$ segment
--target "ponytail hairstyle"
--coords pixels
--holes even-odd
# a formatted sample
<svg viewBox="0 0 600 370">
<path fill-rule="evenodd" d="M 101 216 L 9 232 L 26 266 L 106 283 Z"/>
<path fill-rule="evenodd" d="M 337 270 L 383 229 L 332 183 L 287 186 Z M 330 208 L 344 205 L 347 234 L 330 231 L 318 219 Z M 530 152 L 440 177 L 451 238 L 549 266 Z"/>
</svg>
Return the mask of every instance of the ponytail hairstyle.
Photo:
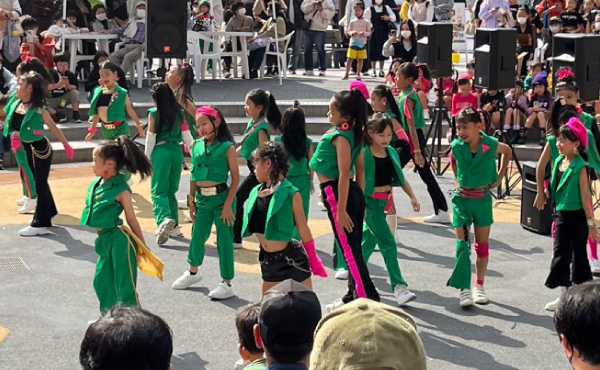
<svg viewBox="0 0 600 370">
<path fill-rule="evenodd" d="M 419 72 L 419 76 L 431 82 L 432 78 L 431 77 L 431 72 L 426 63 L 418 63 L 414 65 L 417 67 L 417 68 Z"/>
<path fill-rule="evenodd" d="M 585 148 L 573 131 L 569 126 L 565 124 L 565 125 L 561 126 L 558 132 L 558 136 L 556 137 L 561 136 L 572 142 L 580 142 L 580 144 L 577 148 L 579 154 L 585 162 L 589 162 L 588 156 L 586 152 Z M 589 168 L 588 170 L 588 175 L 589 173 Z"/>
<path fill-rule="evenodd" d="M 361 91 L 357 89 L 353 89 L 350 91 L 345 90 L 334 94 L 334 100 L 335 104 L 339 111 L 341 116 L 350 118 L 350 122 L 346 123 L 353 129 L 354 137 L 354 148 L 362 146 L 364 138 L 364 133 L 368 119 L 369 105 Z"/>
<path fill-rule="evenodd" d="M 221 122 L 217 134 L 217 139 L 220 141 L 227 141 L 231 142 L 235 144 L 235 142 L 234 137 L 229 128 L 222 112 L 219 108 L 213 107 L 213 108 L 217 113 Z"/>
<path fill-rule="evenodd" d="M 42 76 L 46 83 L 46 85 L 51 82 L 51 77 L 44 66 L 38 58 L 32 57 L 26 57 L 25 60 L 20 63 L 17 67 L 16 72 L 16 76 L 18 77 L 27 73 L 33 71 L 37 73 Z"/>
<path fill-rule="evenodd" d="M 398 120 L 401 116 L 400 111 L 397 104 L 395 104 L 395 98 L 390 88 L 385 85 L 378 85 L 372 90 L 372 94 L 376 95 L 380 98 L 385 98 L 387 102 L 387 108 L 390 109 L 397 118 Z"/>
<path fill-rule="evenodd" d="M 400 66 L 399 71 L 406 79 L 412 79 L 412 82 L 416 81 L 419 77 L 419 70 L 414 63 L 410 62 L 405 62 Z"/>
<path fill-rule="evenodd" d="M 46 84 L 42 76 L 34 71 L 32 71 L 20 76 L 19 78 L 25 80 L 26 84 L 32 86 L 31 98 L 30 99 L 31 106 L 38 108 L 43 108 L 46 102 L 46 97 L 48 94 L 46 88 Z"/>
<path fill-rule="evenodd" d="M 277 105 L 274 97 L 269 91 L 265 91 L 260 89 L 255 89 L 248 92 L 247 96 L 255 105 L 263 107 L 260 113 L 260 116 L 265 116 L 270 125 L 275 129 L 279 129 L 281 122 L 282 116 Z"/>
<path fill-rule="evenodd" d="M 570 90 L 576 93 L 580 92 L 578 87 L 575 81 L 575 76 L 571 69 L 562 66 L 556 74 L 556 82 L 555 89 L 556 91 L 565 90 Z"/>
<path fill-rule="evenodd" d="M 187 101 L 189 96 L 193 101 L 192 94 L 192 87 L 194 83 L 195 79 L 194 71 L 191 65 L 184 63 L 176 67 L 177 72 L 181 78 L 181 82 L 179 88 L 177 89 L 176 96 L 177 101 L 181 103 Z"/>
<path fill-rule="evenodd" d="M 366 127 L 367 131 L 367 135 L 365 137 L 365 145 L 372 145 L 373 141 L 370 134 L 376 134 L 383 133 L 388 126 L 393 134 L 393 124 L 391 120 L 385 113 L 377 112 L 369 118 Z"/>
<path fill-rule="evenodd" d="M 282 137 L 282 142 L 289 155 L 298 161 L 308 157 L 307 141 L 305 115 L 302 109 L 295 106 L 287 109 L 284 113 L 281 125 Z"/>
<path fill-rule="evenodd" d="M 270 174 L 271 186 L 275 185 L 279 180 L 280 175 L 286 176 L 289 169 L 289 162 L 288 164 L 289 157 L 284 147 L 283 143 L 278 142 L 268 141 L 259 146 L 252 154 L 252 161 L 255 165 L 258 161 L 271 160 L 271 166 L 272 166 Z"/>
<path fill-rule="evenodd" d="M 571 105 L 567 104 L 563 98 L 559 98 L 561 99 L 556 100 L 550 110 L 548 117 L 548 121 L 549 125 L 547 124 L 548 134 L 557 136 L 560 128 L 563 125 L 572 117 L 578 117 L 577 108 Z"/>
<path fill-rule="evenodd" d="M 151 96 L 157 108 L 157 119 L 155 123 L 155 129 L 157 133 L 163 130 L 170 132 L 176 120 L 183 121 L 183 114 L 180 105 L 178 104 L 172 91 L 167 84 L 163 82 L 164 83 L 155 83 L 150 90 Z"/>
<path fill-rule="evenodd" d="M 456 123 L 464 123 L 462 124 L 473 123 L 478 124 L 482 123 L 481 118 L 481 117 L 478 111 L 470 107 L 468 107 L 460 110 L 458 114 L 456 115 L 455 119 Z"/>
<path fill-rule="evenodd" d="M 130 138 L 124 135 L 120 135 L 116 141 L 102 141 L 99 145 L 100 149 L 98 154 L 104 161 L 109 160 L 113 160 L 115 163 L 115 168 L 116 172 L 120 172 L 124 168 L 132 174 L 139 174 L 142 180 L 150 176 L 153 170 L 152 166 L 146 155 L 144 153 Z"/>
</svg>

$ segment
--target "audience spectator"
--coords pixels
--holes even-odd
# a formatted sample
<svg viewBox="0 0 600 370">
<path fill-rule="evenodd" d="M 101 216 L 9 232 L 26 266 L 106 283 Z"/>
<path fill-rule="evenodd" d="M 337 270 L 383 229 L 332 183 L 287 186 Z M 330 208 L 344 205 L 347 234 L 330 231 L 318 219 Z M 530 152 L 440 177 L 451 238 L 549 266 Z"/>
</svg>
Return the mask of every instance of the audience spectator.
<svg viewBox="0 0 600 370">
<path fill-rule="evenodd" d="M 73 11 L 74 10 L 70 10 L 68 11 L 67 12 L 67 16 L 66 20 L 67 24 L 67 28 L 68 32 L 72 33 L 76 33 L 89 32 L 89 28 L 85 27 L 79 27 L 77 23 L 77 16 L 78 18 L 77 12 Z"/>
<path fill-rule="evenodd" d="M 510 9 L 506 0 L 484 0 L 479 13 L 479 17 L 482 22 L 481 27 L 490 28 L 496 28 L 503 27 L 504 23 L 501 18 L 508 15 L 512 16 Z M 512 28 L 512 23 L 507 26 Z"/>
<path fill-rule="evenodd" d="M 409 19 L 401 23 L 396 36 L 390 36 L 383 46 L 382 51 L 383 56 L 387 57 L 398 58 L 408 62 L 412 62 L 416 56 L 417 50 L 417 42 L 414 24 Z"/>
<path fill-rule="evenodd" d="M 203 0 L 199 2 L 198 7 L 199 13 L 195 17 L 194 24 L 191 30 L 198 32 L 211 32 L 216 31 L 217 24 L 216 23 L 215 18 L 211 15 L 210 8 L 211 3 L 207 0 Z"/>
<path fill-rule="evenodd" d="M 560 14 L 560 18 L 563 23 L 563 32 L 572 33 L 580 33 L 584 31 L 585 21 L 583 17 L 577 10 L 577 0 L 566 0 L 566 9 Z"/>
<path fill-rule="evenodd" d="M 144 48 L 146 28 L 146 2 L 143 0 L 134 0 L 132 9 L 135 9 L 129 21 L 124 27 L 111 30 L 102 30 L 100 33 L 108 34 L 109 33 L 121 35 L 121 39 L 124 44 L 120 49 L 111 54 L 110 58 L 112 63 L 120 67 L 125 72 L 130 71 L 135 62 L 141 58 Z"/>
<path fill-rule="evenodd" d="M 463 74 L 458 77 L 457 82 L 458 91 L 452 95 L 452 107 L 451 112 L 453 116 L 454 116 L 464 108 L 469 108 L 478 109 L 478 99 L 476 94 L 472 92 L 471 77 L 467 74 Z"/>
<path fill-rule="evenodd" d="M 588 17 L 586 20 L 588 23 L 590 30 L 591 30 L 597 14 L 600 14 L 600 0 L 594 0 L 593 2 L 593 6 L 589 13 Z"/>
<path fill-rule="evenodd" d="M 554 326 L 558 334 L 559 338 L 570 364 L 574 370 L 600 370 L 600 352 L 598 348 L 600 341 L 600 284 L 597 280 L 570 287 L 562 296 L 554 316 Z"/>
<path fill-rule="evenodd" d="M 506 104 L 505 96 L 503 90 L 487 90 L 480 96 L 480 108 L 482 109 L 484 118 L 481 122 L 489 122 L 486 126 L 486 133 L 491 134 L 497 129 L 500 128 L 500 123 Z"/>
<path fill-rule="evenodd" d="M 235 322 L 238 334 L 239 341 L 237 347 L 241 360 L 236 363 L 236 370 L 243 368 L 246 370 L 266 370 L 266 360 L 264 357 L 264 350 L 256 345 L 254 338 L 254 327 L 259 323 L 260 303 L 254 303 L 238 309 Z"/>
<path fill-rule="evenodd" d="M 544 70 L 544 63 L 540 62 L 535 62 L 530 66 L 528 75 L 525 79 L 524 82 L 524 86 L 525 94 L 529 95 L 531 94 L 532 82 L 536 75 Z"/>
<path fill-rule="evenodd" d="M 54 0 L 33 0 L 32 6 L 32 10 L 31 14 L 38 22 L 41 33 L 42 32 L 48 29 L 52 25 L 56 11 L 56 6 Z"/>
<path fill-rule="evenodd" d="M 540 2 L 537 8 L 537 12 L 541 15 L 547 14 L 548 18 L 557 17 L 562 13 L 564 6 L 564 0 L 545 0 Z M 548 7 L 546 10 L 546 6 Z"/>
<path fill-rule="evenodd" d="M 316 329 L 315 336 L 314 349 L 310 357 L 310 370 L 372 370 L 376 369 L 405 370 L 423 370 L 427 368 L 425 351 L 413 318 L 402 310 L 385 304 L 362 298 L 357 299 L 326 315 L 319 323 Z"/>
<path fill-rule="evenodd" d="M 108 12 L 108 18 L 113 19 L 118 23 L 120 27 L 124 27 L 127 23 L 129 18 L 128 11 L 128 4 L 127 0 L 104 0 L 105 5 Z"/>
<path fill-rule="evenodd" d="M 522 6 L 518 8 L 517 17 L 517 24 L 514 26 L 517 31 L 517 50 L 518 60 L 517 73 L 519 77 L 526 74 L 527 70 L 527 62 L 533 60 L 534 52 L 537 47 L 537 31 L 531 21 L 529 8 L 526 6 Z"/>
<path fill-rule="evenodd" d="M 416 0 L 409 9 L 408 18 L 412 21 L 417 25 L 420 22 L 432 22 L 434 17 L 434 7 L 431 0 Z"/>
<path fill-rule="evenodd" d="M 524 87 L 523 83 L 519 78 L 515 82 L 515 86 L 506 96 L 506 101 L 507 107 L 505 115 L 503 130 L 508 133 L 508 138 L 513 145 L 517 142 L 518 134 L 527 118 L 525 114 L 528 108 L 528 100 L 524 92 Z"/>
<path fill-rule="evenodd" d="M 5 67 L 4 67 L 2 58 L 0 55 L 0 94 L 9 96 L 13 94 L 16 90 L 18 81 L 14 74 Z"/>
<path fill-rule="evenodd" d="M 600 13 L 597 13 L 597 14 L 592 25 L 590 33 L 593 34 L 600 34 Z"/>
<path fill-rule="evenodd" d="M 543 39 L 545 43 L 544 60 L 548 60 L 552 56 L 553 48 L 553 41 L 554 35 L 562 32 L 562 20 L 558 17 L 551 17 L 549 23 L 549 29 L 545 30 Z M 526 89 L 527 91 L 527 86 Z"/>
<path fill-rule="evenodd" d="M 594 3 L 593 0 L 584 0 L 583 3 L 580 8 L 579 11 L 582 16 L 584 20 L 585 24 L 584 32 L 589 33 L 590 31 L 590 23 L 589 21 L 591 12 L 594 7 Z"/>
<path fill-rule="evenodd" d="M 285 15 L 279 5 L 276 3 L 276 14 L 274 19 L 272 12 L 272 7 L 268 8 L 269 19 L 265 21 L 260 18 L 256 19 L 262 24 L 262 27 L 258 33 L 258 35 L 248 41 L 252 44 L 259 46 L 254 48 L 253 46 L 248 58 L 250 71 L 250 78 L 256 78 L 266 52 L 266 45 L 265 41 L 270 38 L 273 39 L 277 36 L 280 39 L 286 36 L 286 26 Z M 283 51 L 286 42 L 278 42 L 279 52 Z M 268 75 L 274 75 L 278 73 L 276 69 L 270 68 Z M 275 44 L 271 44 L 271 51 L 275 51 Z"/>
<path fill-rule="evenodd" d="M 99 87 L 100 72 L 100 66 L 109 61 L 109 55 L 104 51 L 98 51 L 93 58 L 92 63 L 93 68 L 89 74 L 85 83 L 84 88 L 87 94 L 88 101 L 91 101 L 93 94 L 93 92 L 98 85 Z M 120 86 L 126 90 L 128 90 L 128 85 L 127 81 L 126 76 L 122 69 L 118 67 L 117 72 L 118 78 L 117 82 Z"/>
<path fill-rule="evenodd" d="M 4 35 L 10 36 L 9 30 L 17 23 L 22 13 L 22 9 L 20 4 L 18 0 L 3 0 L 0 9 L 0 18 L 8 20 L 0 24 L 0 33 Z M 2 56 L 8 61 L 12 64 L 18 64 L 17 58 L 10 58 L 11 53 L 8 47 L 9 45 L 4 44 L 4 37 L 0 37 L 0 48 L 2 51 Z"/>
<path fill-rule="evenodd" d="M 349 26 L 346 31 L 347 36 L 350 37 L 349 47 L 347 53 L 346 72 L 343 79 L 348 79 L 350 69 L 354 60 L 357 60 L 357 72 L 356 76 L 357 80 L 361 80 L 361 73 L 363 65 L 363 61 L 367 59 L 367 43 L 368 39 L 371 34 L 371 23 L 363 17 L 365 9 L 363 3 L 359 2 L 354 5 L 355 15 L 356 18 L 351 21 Z"/>
<path fill-rule="evenodd" d="M 517 1 L 518 0 L 508 0 L 509 8 L 514 19 L 517 19 L 517 13 L 519 9 L 522 5 L 519 5 Z"/>
<path fill-rule="evenodd" d="M 409 19 L 409 15 L 410 9 L 414 2 L 414 0 L 404 0 L 402 4 L 399 12 L 400 20 L 407 20 Z"/>
<path fill-rule="evenodd" d="M 172 370 L 170 363 L 173 350 L 173 342 L 171 329 L 163 319 L 143 309 L 136 307 L 114 307 L 111 311 L 88 327 L 80 347 L 79 360 L 83 370 Z"/>
<path fill-rule="evenodd" d="M 39 35 L 39 28 L 36 18 L 29 17 L 22 20 L 21 25 L 23 29 L 25 37 L 24 38 L 24 42 L 21 44 L 20 51 L 21 60 L 25 61 L 32 57 L 37 57 L 48 71 L 54 68 L 53 54 L 53 50 L 55 46 L 55 42 L 53 37 L 49 35 L 43 36 Z"/>
<path fill-rule="evenodd" d="M 262 300 L 258 324 L 254 328 L 254 336 L 257 347 L 264 349 L 269 370 L 278 370 L 291 369 L 293 364 L 293 370 L 308 370 L 309 357 L 313 347 L 315 329 L 322 315 L 321 306 L 316 294 L 296 281 L 289 279 L 276 285 L 265 293 Z"/>
<path fill-rule="evenodd" d="M 199 1 L 198 0 L 194 0 L 190 5 L 189 11 L 188 28 L 190 30 L 192 30 L 195 24 L 196 20 L 200 13 Z"/>
<path fill-rule="evenodd" d="M 67 0 L 67 12 L 71 11 L 75 12 L 76 16 L 76 26 L 80 28 L 88 28 L 89 30 L 90 17 L 92 10 L 91 3 L 87 0 Z"/>
<path fill-rule="evenodd" d="M 481 25 L 481 20 L 479 16 L 480 10 L 484 0 L 476 0 L 472 8 L 472 12 L 475 23 L 476 28 L 479 28 Z"/>
<path fill-rule="evenodd" d="M 310 28 L 304 32 L 305 69 L 304 75 L 313 76 L 313 45 L 317 50 L 319 65 L 319 76 L 325 76 L 326 66 L 325 44 L 326 32 L 330 21 L 335 14 L 335 9 L 332 0 L 303 0 L 301 8 L 305 15 L 305 19 L 310 22 Z"/>
<path fill-rule="evenodd" d="M 546 72 L 539 72 L 532 81 L 533 92 L 529 100 L 529 106 L 527 110 L 527 121 L 519 136 L 518 143 L 521 144 L 525 144 L 527 132 L 531 129 L 536 122 L 542 133 L 540 141 L 541 146 L 545 146 L 545 140 L 546 122 L 548 117 L 548 113 L 553 103 L 553 98 L 551 93 L 547 91 L 548 87 L 547 74 Z"/>
<path fill-rule="evenodd" d="M 79 111 L 79 102 L 78 81 L 77 77 L 73 72 L 69 71 L 69 58 L 63 54 L 59 54 L 54 57 L 56 68 L 51 71 L 50 74 L 52 80 L 47 89 L 51 92 L 51 96 L 47 100 L 47 105 L 55 110 L 60 108 L 63 109 L 71 104 L 73 111 L 73 120 L 76 124 L 81 122 Z M 56 112 L 56 121 L 61 122 L 66 122 L 67 118 L 63 113 Z"/>
<path fill-rule="evenodd" d="M 108 18 L 107 11 L 106 7 L 102 4 L 98 4 L 93 7 L 92 13 L 93 21 L 91 25 L 93 32 L 98 32 L 102 30 L 112 30 L 120 27 L 116 20 Z"/>
<path fill-rule="evenodd" d="M 252 32 L 254 24 L 252 17 L 246 15 L 246 10 L 243 2 L 237 2 L 232 5 L 231 10 L 234 15 L 227 23 L 225 30 L 227 32 Z M 232 59 L 231 57 L 223 57 L 223 71 L 225 79 L 231 77 L 230 71 Z M 229 52 L 233 50 L 230 39 L 225 42 L 225 51 Z M 238 37 L 237 40 L 237 50 L 241 50 L 241 44 Z"/>
<path fill-rule="evenodd" d="M 385 75 L 383 68 L 384 63 L 387 58 L 383 55 L 382 51 L 391 29 L 390 27 L 393 26 L 393 30 L 397 29 L 394 22 L 396 22 L 396 18 L 390 7 L 384 4 L 383 5 L 383 0 L 374 0 L 374 5 L 365 10 L 364 17 L 366 20 L 371 22 L 372 28 L 371 36 L 368 44 L 369 56 L 371 63 L 372 72 L 371 73 L 374 78 L 376 75 L 376 69 L 377 61 L 379 64 L 379 77 L 384 77 Z"/>
<path fill-rule="evenodd" d="M 291 43 L 292 47 L 292 51 L 288 68 L 291 75 L 296 74 L 296 71 L 304 40 L 304 33 L 306 25 L 304 13 L 302 11 L 301 7 L 303 0 L 291 0 L 291 5 L 289 8 L 289 20 L 294 26 L 295 33 L 294 31 L 293 39 Z M 351 1 L 347 2 L 351 4 Z"/>
<path fill-rule="evenodd" d="M 269 17 L 267 13 L 267 8 L 271 8 L 272 7 L 271 2 L 270 0 L 255 0 L 253 7 L 253 15 L 260 18 L 265 19 Z M 284 0 L 278 0 L 277 2 L 282 10 L 286 11 L 288 8 Z"/>
<path fill-rule="evenodd" d="M 432 0 L 432 4 L 434 5 L 434 20 L 440 22 L 450 22 L 453 14 L 454 0 Z"/>
</svg>

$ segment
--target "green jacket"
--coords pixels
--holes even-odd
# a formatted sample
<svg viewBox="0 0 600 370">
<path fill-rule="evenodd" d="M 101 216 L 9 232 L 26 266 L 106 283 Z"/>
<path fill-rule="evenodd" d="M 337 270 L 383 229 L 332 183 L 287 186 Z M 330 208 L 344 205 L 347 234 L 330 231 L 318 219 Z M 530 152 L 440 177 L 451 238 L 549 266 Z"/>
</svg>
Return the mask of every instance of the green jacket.
<svg viewBox="0 0 600 370">
<path fill-rule="evenodd" d="M 297 160 L 290 155 L 289 161 L 289 170 L 287 174 L 288 177 L 295 176 L 309 176 L 309 172 L 308 159 L 305 157 Z M 312 140 L 307 136 L 306 141 L 306 148 L 308 153 L 312 144 Z M 282 142 L 282 135 L 278 135 L 280 136 L 275 137 L 275 142 Z"/>
<path fill-rule="evenodd" d="M 30 107 L 24 117 L 22 123 L 19 133 L 21 142 L 35 142 L 44 138 L 44 131 L 43 112 L 45 111 L 41 108 Z M 5 111 L 7 115 L 5 122 L 3 136 L 8 137 L 13 131 L 11 124 L 12 118 L 16 109 L 20 104 L 22 100 L 16 99 L 10 100 L 10 104 L 5 105 Z"/>
<path fill-rule="evenodd" d="M 363 151 L 365 172 L 365 185 L 364 196 L 372 196 L 374 189 L 375 163 L 372 152 L 369 146 L 365 146 Z M 386 148 L 387 155 L 391 158 L 394 169 L 394 173 L 392 175 L 392 182 L 391 186 L 404 186 L 405 182 L 399 157 L 396 151 L 389 144 Z"/>
<path fill-rule="evenodd" d="M 257 121 L 249 120 L 251 121 L 247 124 L 241 144 L 241 157 L 247 160 L 251 159 L 252 152 L 259 146 L 258 135 L 259 131 L 264 130 L 267 136 L 267 139 L 270 140 L 269 128 L 267 121 L 265 117 L 260 117 Z"/>
<path fill-rule="evenodd" d="M 227 151 L 234 144 L 228 141 L 223 142 L 215 140 L 212 145 L 207 147 L 204 138 L 194 141 L 190 152 L 192 164 L 191 173 L 191 181 L 212 181 L 220 183 L 226 183 L 228 179 L 229 167 L 227 157 Z"/>
<path fill-rule="evenodd" d="M 295 228 L 295 224 L 293 212 L 293 197 L 298 191 L 287 179 L 283 179 L 280 185 L 275 191 L 269 205 L 264 235 L 267 240 L 278 241 L 290 241 L 294 235 Z M 259 184 L 250 193 L 246 207 L 242 232 L 242 237 L 247 237 L 251 235 L 248 227 L 251 216 L 258 197 L 258 193 L 264 185 Z"/>
<path fill-rule="evenodd" d="M 588 156 L 589 162 L 590 167 L 594 169 L 597 174 L 600 174 L 600 156 L 596 147 L 595 141 L 592 133 L 588 128 L 587 132 L 588 140 L 588 148 L 586 152 Z M 560 154 L 556 145 L 556 137 L 553 135 L 548 135 L 547 139 L 551 154 L 551 159 L 550 163 L 553 164 Z"/>
<path fill-rule="evenodd" d="M 185 112 L 183 109 L 179 109 L 180 115 L 176 117 L 175 121 L 168 132 L 165 127 L 161 127 L 160 132 L 156 132 L 156 142 L 166 141 L 169 142 L 178 143 L 182 141 L 181 131 L 181 127 L 184 117 Z M 147 111 L 153 117 L 155 124 L 155 129 L 158 122 L 158 113 L 157 108 L 152 108 Z"/>
<path fill-rule="evenodd" d="M 108 106 L 107 115 L 107 120 L 110 121 L 105 123 L 121 122 L 126 120 L 126 107 L 127 91 L 118 85 L 116 85 L 112 96 Z M 98 86 L 95 90 L 90 104 L 89 115 L 92 116 L 98 114 L 97 107 L 98 100 L 102 92 L 102 86 Z"/>
<path fill-rule="evenodd" d="M 309 167 L 317 173 L 319 173 L 332 179 L 339 179 L 339 169 L 337 161 L 337 155 L 336 148 L 332 143 L 336 136 L 343 136 L 349 142 L 351 149 L 351 156 L 350 171 L 353 172 L 354 165 L 362 149 L 362 144 L 355 147 L 353 130 L 343 130 L 338 127 L 332 127 L 323 135 L 309 164 Z"/>
<path fill-rule="evenodd" d="M 413 115 L 414 123 L 416 129 L 420 129 L 424 127 L 425 123 L 423 115 L 423 109 L 417 95 L 417 91 L 411 87 L 406 90 L 402 92 L 399 97 L 399 101 L 398 105 L 401 116 L 401 123 L 404 129 L 408 134 L 409 128 L 406 113 L 408 110 L 408 103 L 407 99 L 412 99 L 415 105 L 413 111 L 409 113 Z"/>
<path fill-rule="evenodd" d="M 120 174 L 101 183 L 102 179 L 100 176 L 92 182 L 88 190 L 86 198 L 86 206 L 83 212 L 80 220 L 80 224 L 86 226 L 101 229 L 115 228 L 123 224 L 120 216 L 123 211 L 122 205 L 116 201 L 116 198 L 125 191 L 131 192 L 124 175 Z"/>
<path fill-rule="evenodd" d="M 595 122 L 595 118 L 593 116 L 586 112 L 582 111 L 579 115 L 579 120 L 583 123 L 586 128 L 586 129 L 591 130 L 592 126 Z"/>
<path fill-rule="evenodd" d="M 560 164 L 565 157 L 564 155 L 560 155 L 554 162 L 551 179 L 551 199 L 553 199 L 556 206 L 556 211 L 578 210 L 583 208 L 579 186 L 579 175 L 581 170 L 585 168 L 587 170 L 588 166 L 580 155 L 576 155 L 567 169 L 563 173 L 560 183 L 557 184 L 557 178 Z"/>
<path fill-rule="evenodd" d="M 469 188 L 480 188 L 489 185 L 498 179 L 498 175 L 496 167 L 496 156 L 498 144 L 498 140 L 480 132 L 481 140 L 481 144 L 475 156 L 473 156 L 468 144 L 459 138 L 455 139 L 452 143 L 452 154 L 456 161 L 457 165 L 457 181 L 459 186 Z M 487 147 L 484 153 L 484 146 Z"/>
</svg>

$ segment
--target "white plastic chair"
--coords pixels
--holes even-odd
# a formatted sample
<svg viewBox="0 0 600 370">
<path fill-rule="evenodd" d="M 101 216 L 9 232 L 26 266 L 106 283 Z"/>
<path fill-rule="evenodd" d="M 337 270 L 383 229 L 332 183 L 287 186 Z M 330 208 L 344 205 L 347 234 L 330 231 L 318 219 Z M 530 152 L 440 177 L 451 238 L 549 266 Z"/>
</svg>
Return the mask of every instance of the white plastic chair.
<svg viewBox="0 0 600 370">
<path fill-rule="evenodd" d="M 142 55 L 132 66 L 131 71 L 124 71 L 124 73 L 130 72 L 130 77 L 132 84 L 135 84 L 137 80 L 137 87 L 142 89 L 143 85 L 143 79 L 145 70 L 144 66 L 147 61 L 149 67 L 150 65 L 149 59 L 145 55 L 145 51 L 142 51 Z M 115 44 L 115 50 L 121 49 L 125 44 L 126 43 L 121 43 L 123 42 Z M 149 74 L 147 74 L 148 82 L 151 86 L 151 78 Z M 137 75 L 135 74 L 137 70 Z"/>
<path fill-rule="evenodd" d="M 279 39 L 278 42 L 285 42 L 283 49 L 280 49 L 278 54 L 277 49 L 273 51 L 270 50 L 270 46 L 272 43 L 276 47 L 275 43 L 275 39 L 270 38 L 266 45 L 266 51 L 261 64 L 260 71 L 260 79 L 264 79 L 264 74 L 265 66 L 267 59 L 268 55 L 272 55 L 278 57 L 281 61 L 281 70 L 279 73 L 283 72 L 283 78 L 287 78 L 287 50 L 292 37 L 295 31 L 293 31 L 284 37 Z"/>
<path fill-rule="evenodd" d="M 222 56 L 221 47 L 221 37 L 217 36 L 208 36 L 196 31 L 188 31 L 187 37 L 188 57 L 193 60 L 194 69 L 196 77 L 196 82 L 200 83 L 201 79 L 205 79 L 206 73 L 207 61 L 212 59 L 213 63 L 212 72 L 213 79 L 216 79 L 216 69 L 218 68 L 220 82 L 222 78 L 221 61 Z M 203 51 L 200 47 L 200 41 L 203 41 Z M 212 47 L 212 51 L 209 51 Z"/>
</svg>

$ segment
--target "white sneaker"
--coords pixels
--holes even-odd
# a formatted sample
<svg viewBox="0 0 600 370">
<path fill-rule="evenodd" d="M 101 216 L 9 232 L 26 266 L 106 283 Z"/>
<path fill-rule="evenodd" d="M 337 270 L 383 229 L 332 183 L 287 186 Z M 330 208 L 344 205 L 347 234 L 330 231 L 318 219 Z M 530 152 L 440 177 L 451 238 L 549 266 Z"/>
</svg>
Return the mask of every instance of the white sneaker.
<svg viewBox="0 0 600 370">
<path fill-rule="evenodd" d="M 31 199 L 27 198 L 27 199 L 22 206 L 18 211 L 19 214 L 25 214 L 30 212 L 35 211 L 35 210 L 37 206 L 37 199 Z"/>
<path fill-rule="evenodd" d="M 187 202 L 187 200 L 178 200 L 178 209 L 183 210 L 188 210 L 189 208 Z"/>
<path fill-rule="evenodd" d="M 230 298 L 234 296 L 233 288 L 226 283 L 224 282 L 220 282 L 217 287 L 209 292 L 208 297 L 215 300 L 222 300 Z"/>
<path fill-rule="evenodd" d="M 428 109 L 423 109 L 423 116 L 424 120 L 430 120 L 430 114 Z"/>
<path fill-rule="evenodd" d="M 248 361 L 244 361 L 243 359 L 239 359 L 235 364 L 234 366 L 234 370 L 242 370 L 246 368 L 246 367 L 250 365 L 250 362 Z"/>
<path fill-rule="evenodd" d="M 165 244 L 168 240 L 171 232 L 176 225 L 174 220 L 172 219 L 165 219 L 158 227 L 156 243 L 159 245 Z"/>
<path fill-rule="evenodd" d="M 19 231 L 19 235 L 23 237 L 37 236 L 51 234 L 52 232 L 46 227 L 37 227 L 27 226 Z"/>
<path fill-rule="evenodd" d="M 169 235 L 170 238 L 183 238 L 184 236 L 179 226 L 177 224 L 172 230 Z"/>
<path fill-rule="evenodd" d="M 197 283 L 202 280 L 202 274 L 198 271 L 195 275 L 191 275 L 190 271 L 186 270 L 183 275 L 178 278 L 172 285 L 172 289 L 179 290 L 184 290 Z"/>
<path fill-rule="evenodd" d="M 188 214 L 186 214 L 184 218 L 187 223 L 193 223 L 193 221 L 190 215 Z"/>
<path fill-rule="evenodd" d="M 397 285 L 394 289 L 394 295 L 399 306 L 402 306 L 410 302 L 415 300 L 417 298 L 416 294 L 415 294 L 409 290 L 406 286 L 401 285 Z"/>
<path fill-rule="evenodd" d="M 552 312 L 554 312 L 557 308 L 560 301 L 560 297 L 552 301 L 547 303 L 545 306 L 545 310 Z"/>
<path fill-rule="evenodd" d="M 307 70 L 302 74 L 305 76 L 314 76 L 314 74 L 313 70 Z"/>
<path fill-rule="evenodd" d="M 600 264 L 599 260 L 590 260 L 590 266 L 591 270 L 594 275 L 600 274 Z"/>
<path fill-rule="evenodd" d="M 474 289 L 473 290 L 473 301 L 474 303 L 484 305 L 489 303 L 489 299 L 488 299 L 484 289 L 484 285 L 475 285 Z"/>
<path fill-rule="evenodd" d="M 17 200 L 16 203 L 19 206 L 23 206 L 25 203 L 29 198 L 26 196 L 25 196 L 22 198 Z"/>
<path fill-rule="evenodd" d="M 344 304 L 344 303 L 341 299 L 337 299 L 331 304 L 326 305 L 326 312 L 328 313 L 337 309 L 343 306 Z"/>
<path fill-rule="evenodd" d="M 236 249 L 243 249 L 242 243 L 235 243 L 234 241 L 233 246 L 233 248 Z"/>
<path fill-rule="evenodd" d="M 349 274 L 348 270 L 344 269 L 339 269 L 335 271 L 335 276 L 334 274 L 335 279 L 342 280 L 348 280 Z"/>
<path fill-rule="evenodd" d="M 465 307 L 472 306 L 473 304 L 472 294 L 470 289 L 462 289 L 460 292 L 460 305 L 461 307 Z"/>
<path fill-rule="evenodd" d="M 322 201 L 318 201 L 317 204 L 317 206 L 323 210 L 326 210 L 326 208 L 323 202 Z"/>
<path fill-rule="evenodd" d="M 439 209 L 438 214 L 433 214 L 429 216 L 424 217 L 423 221 L 427 223 L 439 223 L 446 224 L 450 223 L 450 218 L 448 212 L 440 210 Z"/>
</svg>

